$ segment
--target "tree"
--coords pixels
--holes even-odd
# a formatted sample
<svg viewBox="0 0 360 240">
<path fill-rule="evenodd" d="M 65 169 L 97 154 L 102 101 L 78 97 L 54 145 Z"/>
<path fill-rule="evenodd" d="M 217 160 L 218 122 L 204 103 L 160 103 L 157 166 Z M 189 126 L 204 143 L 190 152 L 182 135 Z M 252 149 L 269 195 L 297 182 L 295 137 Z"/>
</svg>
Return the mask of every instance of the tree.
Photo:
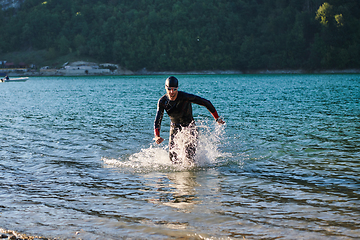
<svg viewBox="0 0 360 240">
<path fill-rule="evenodd" d="M 326 2 L 322 5 L 321 5 L 317 11 L 316 17 L 315 19 L 319 21 L 323 26 L 327 26 L 329 25 L 329 21 L 332 22 L 333 14 L 333 6 Z"/>
<path fill-rule="evenodd" d="M 70 42 L 65 36 L 61 36 L 59 40 L 58 41 L 58 45 L 60 53 L 63 54 L 63 55 L 68 53 L 72 51 L 70 47 Z"/>
<path fill-rule="evenodd" d="M 78 56 L 91 57 L 100 61 L 112 61 L 132 70 L 137 70 L 145 68 L 149 70 L 166 71 L 176 70 L 181 71 L 227 69 L 244 70 L 290 68 L 342 68 L 351 67 L 360 68 L 359 58 L 360 32 L 360 1 L 320 0 L 235 0 L 227 1 L 205 0 L 183 0 L 179 1 L 157 0 L 150 1 L 142 0 L 61 0 L 25 0 L 20 9 L 10 9 L 0 12 L 0 30 L 2 34 L 0 45 L 0 51 L 21 51 L 29 48 L 52 50 L 52 54 L 64 55 L 74 51 Z"/>
</svg>

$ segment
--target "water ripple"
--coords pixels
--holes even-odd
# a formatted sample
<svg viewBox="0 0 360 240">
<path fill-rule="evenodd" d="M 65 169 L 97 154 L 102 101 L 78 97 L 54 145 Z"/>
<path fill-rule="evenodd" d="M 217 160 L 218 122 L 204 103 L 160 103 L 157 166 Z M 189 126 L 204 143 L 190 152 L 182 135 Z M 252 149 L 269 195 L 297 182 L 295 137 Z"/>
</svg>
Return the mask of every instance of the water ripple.
<svg viewBox="0 0 360 240">
<path fill-rule="evenodd" d="M 210 99 L 227 123 L 225 127 L 217 127 L 208 111 L 204 107 L 194 106 L 194 116 L 201 133 L 196 165 L 173 166 L 168 158 L 167 143 L 157 146 L 153 143 L 153 125 L 157 101 L 164 93 L 164 76 L 90 77 L 32 77 L 26 83 L 1 84 L 0 96 L 4 100 L 0 113 L 0 226 L 30 234 L 69 239 L 108 239 L 129 238 L 168 239 L 172 238 L 211 239 L 357 239 L 359 235 L 360 177 L 360 76 L 350 75 L 269 75 L 179 76 L 181 89 Z M 165 115 L 162 126 L 162 136 L 169 135 L 169 119 Z"/>
</svg>

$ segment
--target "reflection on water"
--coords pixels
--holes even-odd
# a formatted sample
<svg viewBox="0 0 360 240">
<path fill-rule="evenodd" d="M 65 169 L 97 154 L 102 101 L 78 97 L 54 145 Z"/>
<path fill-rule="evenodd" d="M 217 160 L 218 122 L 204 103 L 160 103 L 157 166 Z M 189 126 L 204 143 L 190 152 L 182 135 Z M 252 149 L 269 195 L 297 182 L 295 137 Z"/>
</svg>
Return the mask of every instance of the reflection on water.
<svg viewBox="0 0 360 240">
<path fill-rule="evenodd" d="M 187 209 L 191 210 L 192 205 L 196 204 L 198 200 L 197 197 L 197 193 L 195 189 L 198 184 L 197 184 L 195 175 L 191 172 L 180 172 L 182 173 L 177 173 L 167 174 L 167 175 L 169 179 L 173 184 L 172 184 L 174 191 L 172 195 L 172 199 L 167 203 L 163 203 L 166 205 L 184 210 L 188 210 Z"/>
<path fill-rule="evenodd" d="M 155 203 L 160 203 L 186 212 L 190 212 L 194 204 L 198 204 L 199 202 L 197 195 L 196 187 L 200 185 L 196 181 L 196 175 L 192 172 L 185 171 L 181 172 L 168 173 L 164 177 L 160 178 L 154 187 L 157 188 L 158 194 L 156 199 L 149 199 L 150 202 Z"/>
</svg>

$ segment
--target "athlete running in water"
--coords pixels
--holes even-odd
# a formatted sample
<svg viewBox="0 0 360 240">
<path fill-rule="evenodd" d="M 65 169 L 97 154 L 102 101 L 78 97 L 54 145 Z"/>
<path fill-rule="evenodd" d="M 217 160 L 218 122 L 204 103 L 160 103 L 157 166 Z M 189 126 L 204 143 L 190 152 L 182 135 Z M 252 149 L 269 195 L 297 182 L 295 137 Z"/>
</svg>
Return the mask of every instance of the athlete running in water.
<svg viewBox="0 0 360 240">
<path fill-rule="evenodd" d="M 171 123 L 169 145 L 169 152 L 170 160 L 174 163 L 181 163 L 174 149 L 175 145 L 174 138 L 181 131 L 186 132 L 190 135 L 189 140 L 186 144 L 185 154 L 187 159 L 192 162 L 194 158 L 196 150 L 198 133 L 197 131 L 192 113 L 192 107 L 191 102 L 206 107 L 210 112 L 214 118 L 220 125 L 225 123 L 218 115 L 217 111 L 210 101 L 195 95 L 180 91 L 178 91 L 178 81 L 176 77 L 171 76 L 166 79 L 165 84 L 166 94 L 159 99 L 157 107 L 157 112 L 154 124 L 154 131 L 155 137 L 154 139 L 157 144 L 163 143 L 164 139 L 160 135 L 160 129 L 163 116 L 165 110 L 170 117 Z"/>
</svg>

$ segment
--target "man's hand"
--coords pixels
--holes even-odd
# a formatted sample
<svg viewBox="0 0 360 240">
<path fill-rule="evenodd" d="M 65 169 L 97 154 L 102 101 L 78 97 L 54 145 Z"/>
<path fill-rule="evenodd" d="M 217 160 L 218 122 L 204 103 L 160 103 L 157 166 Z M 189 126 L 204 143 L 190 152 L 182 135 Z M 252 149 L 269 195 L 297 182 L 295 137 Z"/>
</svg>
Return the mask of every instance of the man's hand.
<svg viewBox="0 0 360 240">
<path fill-rule="evenodd" d="M 221 125 L 225 124 L 225 121 L 219 117 L 216 121 L 217 123 Z"/>
<path fill-rule="evenodd" d="M 159 144 L 163 142 L 165 140 L 163 138 L 159 136 L 155 136 L 155 138 L 154 139 L 157 144 Z"/>
</svg>

